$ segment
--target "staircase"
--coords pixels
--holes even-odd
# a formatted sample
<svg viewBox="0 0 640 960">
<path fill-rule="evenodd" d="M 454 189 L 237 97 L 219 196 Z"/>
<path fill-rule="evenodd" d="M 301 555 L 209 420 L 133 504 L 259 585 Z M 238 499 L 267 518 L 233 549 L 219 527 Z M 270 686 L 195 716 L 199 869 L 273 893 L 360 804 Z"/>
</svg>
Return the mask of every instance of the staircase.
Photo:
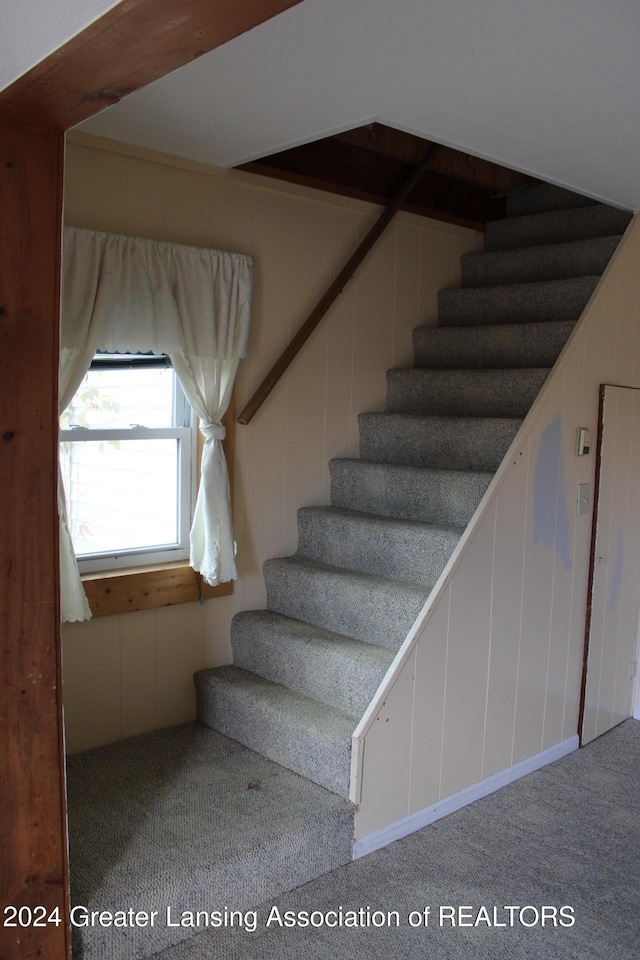
<svg viewBox="0 0 640 960">
<path fill-rule="evenodd" d="M 414 367 L 388 371 L 386 411 L 360 414 L 360 458 L 331 461 L 331 507 L 305 507 L 298 512 L 298 550 L 294 556 L 266 561 L 267 610 L 238 613 L 232 624 L 233 665 L 197 673 L 198 720 L 335 793 L 348 797 L 351 735 L 471 517 L 620 240 L 631 215 L 544 184 L 526 188 L 508 198 L 507 218 L 487 224 L 484 252 L 462 257 L 462 287 L 439 292 L 439 326 L 414 330 Z"/>
<path fill-rule="evenodd" d="M 446 563 L 587 302 L 630 219 L 630 215 L 540 183 L 508 197 L 506 219 L 487 224 L 484 252 L 462 258 L 462 287 L 439 292 L 439 327 L 420 327 L 414 333 L 414 367 L 388 371 L 386 412 L 360 414 L 360 458 L 331 461 L 331 506 L 299 509 L 297 554 L 266 562 L 267 609 L 240 613 L 232 621 L 233 664 L 195 674 L 199 722 L 70 757 L 68 779 L 73 903 L 99 910 L 155 909 L 161 912 L 154 929 L 74 928 L 74 960 L 127 960 L 153 956 L 167 960 L 204 955 L 188 948 L 188 939 L 201 928 L 166 926 L 165 911 L 246 909 L 331 870 L 351 857 L 353 807 L 348 802 L 351 735 Z"/>
</svg>

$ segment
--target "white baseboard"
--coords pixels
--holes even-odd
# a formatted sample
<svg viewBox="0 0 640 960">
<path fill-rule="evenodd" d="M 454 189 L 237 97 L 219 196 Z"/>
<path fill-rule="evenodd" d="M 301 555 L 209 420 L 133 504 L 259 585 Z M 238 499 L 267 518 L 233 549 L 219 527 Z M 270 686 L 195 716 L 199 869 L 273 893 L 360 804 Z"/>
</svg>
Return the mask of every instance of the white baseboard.
<svg viewBox="0 0 640 960">
<path fill-rule="evenodd" d="M 633 712 L 633 719 L 640 720 L 640 707 L 636 707 Z"/>
<path fill-rule="evenodd" d="M 579 746 L 579 739 L 576 735 L 481 781 L 385 827 L 355 841 L 353 851 L 353 860 L 357 859 L 408 835 L 450 814 L 463 807 L 496 791 L 502 787 L 576 750 Z M 640 719 L 640 708 L 633 713 Z"/>
</svg>

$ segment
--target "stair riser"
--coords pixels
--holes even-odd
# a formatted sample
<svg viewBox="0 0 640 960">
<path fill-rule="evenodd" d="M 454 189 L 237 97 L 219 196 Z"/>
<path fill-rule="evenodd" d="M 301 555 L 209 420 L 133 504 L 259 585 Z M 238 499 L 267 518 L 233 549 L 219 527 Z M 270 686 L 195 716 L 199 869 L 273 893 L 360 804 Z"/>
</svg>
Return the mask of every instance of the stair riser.
<svg viewBox="0 0 640 960">
<path fill-rule="evenodd" d="M 440 414 L 459 417 L 524 417 L 538 394 L 548 374 L 547 368 L 471 371 L 459 370 L 435 371 L 410 368 L 387 371 L 387 412 L 436 415 Z"/>
<path fill-rule="evenodd" d="M 356 519 L 349 515 L 305 508 L 298 512 L 298 553 L 312 559 L 374 575 L 393 578 L 420 586 L 431 586 L 437 579 L 459 538 L 459 533 L 402 522 L 395 523 L 375 517 L 366 520 Z"/>
<path fill-rule="evenodd" d="M 367 643 L 336 639 L 332 642 L 315 641 L 309 636 L 301 637 L 281 624 L 288 622 L 283 618 L 275 617 L 273 622 L 255 618 L 252 613 L 237 615 L 232 622 L 231 635 L 234 663 L 243 668 L 351 715 L 362 716 L 392 660 L 393 654 Z"/>
<path fill-rule="evenodd" d="M 463 256 L 461 260 L 462 288 L 471 288 L 572 278 L 602 273 L 619 243 L 620 237 L 615 236 L 564 244 L 555 244 L 504 251 L 497 251 Z"/>
<path fill-rule="evenodd" d="M 417 467 L 370 463 L 364 461 L 334 460 L 330 465 L 332 481 L 331 490 L 331 504 L 342 508 L 428 522 L 464 526 L 469 522 L 491 479 L 492 474 L 477 472 L 429 471 Z"/>
<path fill-rule="evenodd" d="M 522 324 L 508 324 L 492 326 L 463 327 L 417 328 L 414 332 L 414 363 L 416 367 L 435 369 L 454 369 L 540 367 L 552 367 L 575 326 L 572 321 L 558 323 Z"/>
<path fill-rule="evenodd" d="M 356 576 L 350 578 L 339 572 L 309 569 L 274 559 L 264 565 L 268 609 L 363 641 L 395 649 L 400 645 L 423 606 L 428 590 L 421 591 L 390 582 L 372 585 L 367 579 Z"/>
<path fill-rule="evenodd" d="M 594 205 L 598 202 L 563 188 L 545 183 L 530 184 L 519 191 L 514 191 L 508 196 L 506 201 L 508 218 L 551 211 L 575 209 Z"/>
<path fill-rule="evenodd" d="M 364 414 L 359 417 L 360 435 L 360 456 L 366 460 L 460 470 L 492 471 L 496 470 L 521 424 L 521 419 L 444 418 L 409 416 L 398 414 Z"/>
<path fill-rule="evenodd" d="M 442 289 L 438 294 L 439 322 L 441 326 L 469 326 L 493 324 L 511 324 L 568 321 L 577 321 L 585 308 L 599 280 L 597 276 L 529 284 L 516 284 L 485 288 L 461 289 Z"/>
<path fill-rule="evenodd" d="M 214 675 L 203 677 L 196 673 L 196 683 L 199 721 L 295 772 L 341 796 L 349 797 L 350 739 L 327 735 L 321 730 L 301 723 L 293 732 L 290 719 L 271 704 L 253 695 L 253 691 L 234 684 L 229 684 Z"/>
<path fill-rule="evenodd" d="M 582 239 L 591 239 L 613 235 L 622 235 L 630 222 L 631 216 L 628 212 L 602 205 L 594 205 L 568 211 L 562 210 L 520 217 L 510 217 L 486 223 L 484 246 L 485 251 L 525 247 L 540 244 L 559 243 Z"/>
</svg>

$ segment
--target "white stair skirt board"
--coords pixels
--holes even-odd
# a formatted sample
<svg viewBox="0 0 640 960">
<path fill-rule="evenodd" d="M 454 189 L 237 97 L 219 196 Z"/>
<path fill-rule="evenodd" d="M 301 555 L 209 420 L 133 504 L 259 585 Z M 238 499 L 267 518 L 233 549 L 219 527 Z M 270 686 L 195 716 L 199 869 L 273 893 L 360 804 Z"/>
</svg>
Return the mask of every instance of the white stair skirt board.
<svg viewBox="0 0 640 960">
<path fill-rule="evenodd" d="M 579 747 L 579 737 L 575 735 L 502 771 L 414 813 L 407 816 L 392 824 L 355 841 L 353 849 L 353 859 L 356 860 L 414 832 L 486 796 L 536 770 L 571 753 Z M 640 714 L 640 708 L 635 713 Z"/>
<path fill-rule="evenodd" d="M 638 720 L 640 720 L 640 707 L 636 707 L 633 712 L 633 719 Z"/>
</svg>

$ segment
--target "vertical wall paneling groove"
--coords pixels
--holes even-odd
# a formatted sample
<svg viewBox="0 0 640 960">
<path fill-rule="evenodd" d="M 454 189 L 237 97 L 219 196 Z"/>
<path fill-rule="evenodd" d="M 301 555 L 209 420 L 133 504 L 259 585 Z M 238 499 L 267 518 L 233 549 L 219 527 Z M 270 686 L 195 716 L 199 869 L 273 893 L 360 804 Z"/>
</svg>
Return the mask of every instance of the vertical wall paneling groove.
<svg viewBox="0 0 640 960">
<path fill-rule="evenodd" d="M 593 510 L 599 383 L 640 388 L 639 296 L 640 292 L 640 221 L 635 218 L 481 503 L 475 517 L 450 560 L 391 671 L 355 733 L 354 748 L 363 753 L 361 805 L 356 815 L 356 839 L 391 829 L 388 792 L 395 790 L 395 782 L 369 769 L 369 757 L 375 756 L 374 771 L 384 771 L 385 747 L 377 718 L 383 709 L 393 723 L 394 691 L 407 671 L 414 677 L 412 756 L 406 759 L 412 785 L 410 811 L 416 814 L 451 795 L 543 752 L 572 742 L 577 730 L 584 637 L 592 515 L 577 515 L 577 484 L 589 483 Z M 617 721 L 628 714 L 629 667 L 597 648 L 589 682 L 605 696 L 607 715 Z M 637 632 L 640 545 L 625 553 L 625 563 L 636 578 L 614 623 L 612 607 L 607 623 L 616 642 Z M 627 459 L 612 483 L 621 531 L 640 515 L 640 505 L 629 500 L 629 478 L 640 470 L 640 451 L 632 438 L 633 464 Z M 438 701 L 430 711 L 424 705 L 433 692 L 426 664 L 433 652 L 435 675 L 446 678 L 442 721 Z M 577 426 L 592 430 L 592 454 L 582 457 L 574 455 Z M 602 635 L 613 579 L 605 581 L 605 612 L 599 629 Z M 446 632 L 440 607 L 446 601 L 450 606 Z M 438 786 L 438 743 L 442 744 L 441 782 Z M 599 729 L 594 708 L 590 730 Z M 615 554 L 620 535 L 615 531 L 612 542 Z M 618 684 L 624 690 L 619 707 Z"/>
<path fill-rule="evenodd" d="M 63 627 L 68 746 L 72 752 L 147 730 L 189 720 L 195 716 L 192 675 L 196 668 L 230 662 L 230 620 L 238 610 L 264 607 L 266 597 L 262 568 L 264 560 L 296 549 L 296 508 L 330 501 L 328 459 L 358 454 L 357 414 L 384 406 L 386 368 L 412 362 L 412 330 L 418 323 L 435 321 L 436 288 L 458 282 L 460 254 L 477 248 L 478 238 L 473 231 L 401 213 L 361 271 L 349 284 L 249 426 L 237 426 L 233 484 L 239 578 L 233 596 L 156 610 L 153 617 L 130 620 L 131 614 Z M 241 364 L 236 385 L 236 406 L 245 404 L 315 300 L 351 254 L 377 214 L 369 204 L 232 171 L 226 171 L 72 133 L 69 139 L 65 202 L 65 222 L 79 226 L 236 250 L 254 256 L 254 299 L 249 357 Z M 406 770 L 403 806 L 408 810 L 409 774 Z M 142 690 L 139 706 L 130 695 L 137 682 Z"/>
<path fill-rule="evenodd" d="M 4 507 L 0 555 L 3 639 L 0 654 L 0 724 L 3 740 L 0 799 L 1 848 L 0 869 L 0 904 L 31 907 L 44 906 L 48 915 L 57 909 L 60 923 L 44 927 L 0 927 L 0 952 L 4 960 L 26 960 L 45 955 L 50 960 L 63 960 L 68 950 L 68 879 L 60 685 L 58 526 L 56 490 L 57 468 L 57 370 L 59 315 L 59 272 L 62 190 L 63 140 L 61 134 L 14 125 L 0 120 L 0 220 L 2 224 L 2 254 L 0 258 L 0 364 L 3 388 L 0 424 L 0 474 Z"/>
</svg>

